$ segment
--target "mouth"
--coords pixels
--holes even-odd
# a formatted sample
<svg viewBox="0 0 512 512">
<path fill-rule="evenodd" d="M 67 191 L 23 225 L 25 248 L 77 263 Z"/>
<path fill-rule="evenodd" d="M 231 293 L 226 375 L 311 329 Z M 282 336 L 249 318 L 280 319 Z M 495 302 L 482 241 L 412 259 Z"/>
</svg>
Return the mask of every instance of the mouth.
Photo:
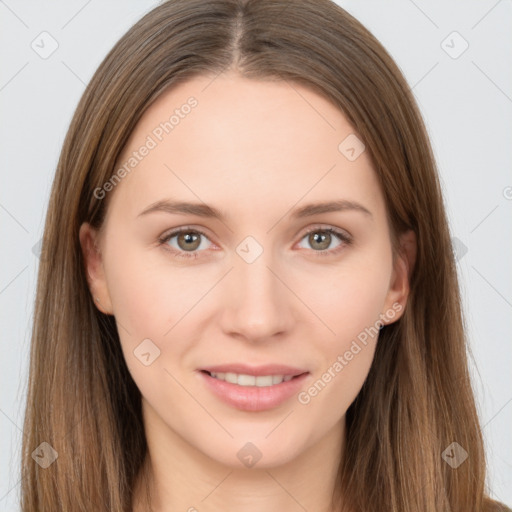
<svg viewBox="0 0 512 512">
<path fill-rule="evenodd" d="M 309 372 L 305 372 L 295 375 L 287 375 L 279 374 L 259 375 L 257 376 L 248 374 L 229 372 L 212 372 L 205 370 L 201 370 L 201 372 L 206 374 L 215 379 L 227 382 L 238 386 L 247 387 L 266 387 L 278 385 L 284 382 L 288 382 L 301 376 Z"/>
<path fill-rule="evenodd" d="M 218 371 L 226 369 L 234 370 L 233 366 L 220 368 L 201 369 L 197 373 L 206 388 L 215 397 L 233 408 L 243 411 L 255 412 L 273 409 L 285 404 L 293 396 L 300 392 L 306 380 L 311 375 L 309 371 L 303 371 L 286 367 L 261 367 L 257 369 L 245 367 L 241 368 L 238 364 L 238 372 L 232 371 Z"/>
</svg>

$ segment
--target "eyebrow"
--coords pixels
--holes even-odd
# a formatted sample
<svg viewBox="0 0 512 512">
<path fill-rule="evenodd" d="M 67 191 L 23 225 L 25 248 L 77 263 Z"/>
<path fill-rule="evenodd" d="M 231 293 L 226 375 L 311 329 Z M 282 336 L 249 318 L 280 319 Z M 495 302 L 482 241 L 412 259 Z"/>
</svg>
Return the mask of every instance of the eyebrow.
<svg viewBox="0 0 512 512">
<path fill-rule="evenodd" d="M 175 201 L 164 199 L 151 204 L 137 216 L 140 217 L 155 212 L 163 212 L 171 214 L 188 214 L 208 218 L 214 218 L 224 222 L 226 219 L 226 215 L 217 209 L 204 203 L 198 203 Z M 311 203 L 292 211 L 292 218 L 302 218 L 324 213 L 348 211 L 357 211 L 369 216 L 373 217 L 372 213 L 364 206 L 354 201 L 344 200 L 337 200 L 333 201 Z"/>
</svg>

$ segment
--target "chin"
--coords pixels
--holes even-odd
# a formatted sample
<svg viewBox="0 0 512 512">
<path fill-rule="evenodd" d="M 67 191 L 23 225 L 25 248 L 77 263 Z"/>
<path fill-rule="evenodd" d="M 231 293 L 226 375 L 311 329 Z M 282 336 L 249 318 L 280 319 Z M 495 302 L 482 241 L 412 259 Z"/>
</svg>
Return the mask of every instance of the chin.
<svg viewBox="0 0 512 512">
<path fill-rule="evenodd" d="M 254 435 L 250 435 L 248 430 L 245 435 L 230 439 L 223 443 L 215 443 L 215 447 L 212 451 L 212 446 L 204 447 L 204 449 L 198 448 L 205 455 L 211 459 L 232 469 L 269 469 L 279 467 L 288 464 L 301 455 L 303 452 L 300 441 L 292 436 L 283 431 L 286 435 L 282 436 L 272 433 L 267 439 L 268 433 L 268 429 L 263 433 Z"/>
</svg>

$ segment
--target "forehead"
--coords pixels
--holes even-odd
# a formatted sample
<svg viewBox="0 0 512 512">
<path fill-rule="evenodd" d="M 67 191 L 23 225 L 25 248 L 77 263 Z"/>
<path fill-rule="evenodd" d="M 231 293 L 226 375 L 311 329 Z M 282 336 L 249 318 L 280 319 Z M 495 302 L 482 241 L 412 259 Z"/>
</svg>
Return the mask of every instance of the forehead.
<svg viewBox="0 0 512 512">
<path fill-rule="evenodd" d="M 221 204 L 226 208 L 238 208 L 237 215 L 253 215 L 255 210 L 273 210 L 297 203 L 303 198 L 308 200 L 345 198 L 373 204 L 375 210 L 383 207 L 382 198 L 369 156 L 365 150 L 354 160 L 349 160 L 343 150 L 343 140 L 356 141 L 354 130 L 340 109 L 310 89 L 288 81 L 257 80 L 244 78 L 234 74 L 225 74 L 218 76 L 201 76 L 182 83 L 163 93 L 147 110 L 133 132 L 117 163 L 116 169 L 123 167 L 128 171 L 116 188 L 112 203 L 126 209 L 125 214 L 139 213 L 146 205 L 167 197 Z"/>
</svg>

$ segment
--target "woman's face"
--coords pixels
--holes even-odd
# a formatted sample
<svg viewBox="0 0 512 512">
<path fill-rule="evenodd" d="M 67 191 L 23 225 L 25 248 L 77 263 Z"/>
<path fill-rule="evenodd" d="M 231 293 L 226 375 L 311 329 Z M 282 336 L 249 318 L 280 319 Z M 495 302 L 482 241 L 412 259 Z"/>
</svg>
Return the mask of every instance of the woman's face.
<svg viewBox="0 0 512 512">
<path fill-rule="evenodd" d="M 225 465 L 270 467 L 293 460 L 317 443 L 342 432 L 345 413 L 360 391 L 372 363 L 379 325 L 392 323 L 401 316 L 408 292 L 406 267 L 400 257 L 393 268 L 390 235 L 384 200 L 367 151 L 340 110 L 309 89 L 293 83 L 249 80 L 230 73 L 214 79 L 202 77 L 183 83 L 162 95 L 141 118 L 117 164 L 117 177 L 94 194 L 110 201 L 103 231 L 99 235 L 84 223 L 79 236 L 86 256 L 91 290 L 101 311 L 115 315 L 126 364 L 142 394 L 146 429 L 158 435 L 161 442 L 173 439 Z M 100 251 L 92 250 L 94 238 Z"/>
</svg>

